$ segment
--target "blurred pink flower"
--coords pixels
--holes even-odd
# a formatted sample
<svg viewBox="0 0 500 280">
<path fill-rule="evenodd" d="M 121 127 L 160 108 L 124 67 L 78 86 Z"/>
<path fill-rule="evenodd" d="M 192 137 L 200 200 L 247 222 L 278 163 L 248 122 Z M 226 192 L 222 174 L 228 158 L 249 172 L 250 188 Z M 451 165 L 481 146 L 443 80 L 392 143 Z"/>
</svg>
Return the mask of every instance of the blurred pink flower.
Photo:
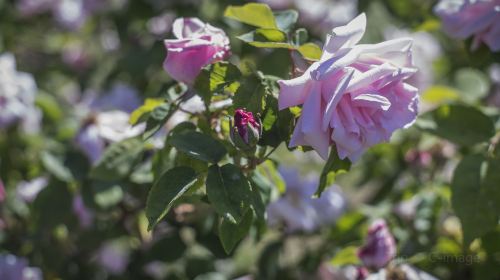
<svg viewBox="0 0 500 280">
<path fill-rule="evenodd" d="M 5 280 L 43 280 L 43 274 L 40 268 L 34 267 L 30 267 L 27 259 L 9 254 L 0 254 L 0 279 Z"/>
<path fill-rule="evenodd" d="M 10 53 L 0 54 L 0 130 L 10 127 L 17 124 L 25 133 L 38 133 L 42 116 L 41 112 L 36 106 L 35 102 L 37 91 L 35 80 L 31 74 L 17 71 L 15 57 Z"/>
<path fill-rule="evenodd" d="M 500 51 L 500 0 L 442 0 L 434 7 L 434 12 L 441 18 L 444 31 L 453 38 L 464 39 L 471 36 L 475 36 L 472 45 L 472 49 L 476 49 L 482 41 L 493 51 Z"/>
<path fill-rule="evenodd" d="M 100 265 L 102 267 L 112 275 L 119 275 L 125 272 L 129 263 L 130 259 L 130 249 L 127 245 L 123 240 L 117 239 L 115 240 L 109 241 L 103 244 L 97 253 L 97 261 Z"/>
<path fill-rule="evenodd" d="M 16 190 L 16 194 L 17 198 L 27 203 L 30 203 L 34 201 L 40 192 L 41 191 L 48 185 L 48 179 L 45 177 L 37 177 L 30 181 L 22 181 L 17 185 Z"/>
<path fill-rule="evenodd" d="M 209 24 L 204 23 L 197 18 L 177 18 L 173 24 L 173 32 L 177 39 L 168 39 L 163 41 L 167 50 L 167 56 L 163 64 L 164 68 L 171 77 L 178 81 L 188 84 L 193 84 L 196 77 L 204 66 L 225 59 L 230 53 L 229 40 L 224 31 Z"/>
<path fill-rule="evenodd" d="M 358 250 L 358 256 L 366 267 L 379 269 L 384 267 L 396 256 L 396 247 L 394 238 L 390 232 L 384 220 L 379 219 L 373 222 L 370 227 L 369 227 L 365 245 Z"/>
<path fill-rule="evenodd" d="M 88 228 L 92 225 L 93 219 L 93 214 L 90 209 L 87 208 L 84 203 L 82 196 L 79 194 L 74 197 L 73 202 L 72 208 L 75 215 L 78 217 L 80 226 L 83 228 Z"/>
<path fill-rule="evenodd" d="M 94 165 L 97 161 L 108 144 L 121 141 L 129 138 L 137 136 L 143 132 L 146 124 L 140 124 L 135 126 L 129 125 L 129 113 L 141 105 L 141 101 L 136 90 L 128 85 L 120 83 L 116 83 L 110 91 L 100 96 L 95 92 L 92 91 L 85 94 L 83 100 L 76 104 L 77 109 L 76 111 L 82 113 L 83 124 L 75 138 L 76 143 Z"/>
<path fill-rule="evenodd" d="M 95 12 L 103 6 L 101 2 L 105 1 L 91 0 L 19 0 L 17 3 L 17 8 L 21 15 L 27 17 L 43 13 L 50 11 L 57 22 L 63 27 L 72 30 L 78 29 L 83 26 L 87 19 Z"/>
<path fill-rule="evenodd" d="M 267 222 L 270 227 L 284 226 L 287 232 L 311 232 L 321 227 L 333 224 L 343 213 L 348 204 L 339 187 L 334 185 L 326 189 L 319 198 L 312 198 L 318 185 L 318 181 L 317 176 L 313 176 L 304 178 L 300 178 L 298 170 L 285 168 L 286 169 L 279 169 L 286 183 L 286 192 L 281 198 L 269 204 L 266 210 L 267 216 Z"/>
<path fill-rule="evenodd" d="M 407 38 L 392 40 L 377 44 L 362 44 L 356 45 L 363 35 L 366 27 L 366 16 L 362 14 L 346 25 L 333 29 L 333 35 L 328 35 L 320 61 L 313 63 L 302 76 L 288 80 L 280 80 L 279 108 L 283 109 L 295 106 L 302 105 L 302 113 L 297 123 L 289 147 L 303 145 L 312 146 L 324 160 L 328 158 L 329 146 L 335 144 L 339 157 L 343 159 L 347 157 L 352 161 L 357 161 L 368 147 L 388 140 L 396 129 L 409 127 L 415 120 L 417 115 L 418 90 L 403 81 L 416 72 L 412 62 L 411 53 L 412 40 Z"/>
<path fill-rule="evenodd" d="M 6 194 L 4 185 L 1 179 L 0 180 L 0 202 L 3 202 L 5 200 Z"/>
<path fill-rule="evenodd" d="M 162 36 L 169 32 L 172 26 L 175 16 L 175 14 L 171 12 L 167 12 L 152 18 L 148 20 L 147 25 L 148 31 L 154 35 L 158 36 Z"/>
<path fill-rule="evenodd" d="M 95 164 L 102 154 L 107 144 L 118 142 L 140 135 L 145 130 L 145 123 L 134 126 L 129 124 L 129 114 L 123 111 L 117 110 L 96 113 L 90 122 L 82 127 L 75 140 L 77 144 L 90 159 L 91 163 Z"/>
</svg>

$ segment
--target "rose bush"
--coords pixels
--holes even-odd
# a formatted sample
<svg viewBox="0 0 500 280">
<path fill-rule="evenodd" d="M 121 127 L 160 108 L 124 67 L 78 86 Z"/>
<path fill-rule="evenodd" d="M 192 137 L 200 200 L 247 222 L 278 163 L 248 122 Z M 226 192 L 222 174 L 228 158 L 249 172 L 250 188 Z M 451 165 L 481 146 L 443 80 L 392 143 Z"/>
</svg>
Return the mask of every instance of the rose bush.
<svg viewBox="0 0 500 280">
<path fill-rule="evenodd" d="M 174 1 L 17 0 L 0 2 L 0 251 L 0 279 L 397 279 L 498 279 L 500 201 L 498 191 L 500 169 L 499 134 L 500 129 L 498 54 L 494 53 L 497 1 L 337 0 L 230 1 L 226 0 Z"/>
</svg>

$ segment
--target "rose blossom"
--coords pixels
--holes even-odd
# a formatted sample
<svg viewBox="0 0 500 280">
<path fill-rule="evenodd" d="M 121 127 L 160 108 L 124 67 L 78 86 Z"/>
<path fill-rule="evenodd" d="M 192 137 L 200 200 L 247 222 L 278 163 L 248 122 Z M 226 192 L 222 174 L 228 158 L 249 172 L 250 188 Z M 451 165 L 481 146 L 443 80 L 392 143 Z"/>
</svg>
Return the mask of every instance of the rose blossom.
<svg viewBox="0 0 500 280">
<path fill-rule="evenodd" d="M 464 39 L 471 36 L 474 36 L 472 45 L 472 49 L 476 49 L 482 41 L 493 51 L 500 51 L 500 0 L 442 0 L 434 7 L 434 12 L 441 18 L 444 31 L 453 38 Z"/>
<path fill-rule="evenodd" d="M 412 52 L 413 60 L 418 71 L 418 72 L 408 79 L 407 83 L 418 88 L 421 93 L 433 84 L 435 75 L 434 71 L 433 64 L 442 54 L 441 47 L 438 40 L 430 33 L 422 31 L 412 33 L 404 29 L 398 29 L 394 27 L 388 27 L 384 32 L 384 38 L 387 40 L 403 37 L 409 37 L 413 39 Z"/>
<path fill-rule="evenodd" d="M 369 227 L 365 245 L 358 250 L 358 256 L 361 260 L 365 266 L 378 269 L 386 266 L 388 262 L 394 258 L 396 254 L 396 247 L 394 238 L 390 232 L 384 220 L 379 219 L 373 222 Z"/>
<path fill-rule="evenodd" d="M 412 40 L 407 38 L 392 40 L 377 44 L 362 44 L 356 45 L 363 35 L 366 27 L 366 16 L 362 14 L 346 25 L 333 29 L 333 35 L 328 35 L 321 59 L 310 66 L 302 76 L 288 80 L 280 80 L 279 109 L 302 105 L 302 113 L 297 123 L 289 147 L 304 145 L 312 146 L 322 158 L 327 159 L 329 147 L 334 144 L 341 159 L 348 157 L 351 161 L 356 161 L 368 147 L 388 140 L 396 129 L 409 127 L 416 120 L 419 90 L 403 81 L 416 72 L 412 62 L 411 53 Z"/>
<path fill-rule="evenodd" d="M 203 67 L 209 64 L 225 59 L 230 53 L 229 40 L 224 31 L 209 24 L 204 23 L 197 18 L 177 18 L 173 24 L 173 33 L 178 39 L 170 39 L 163 41 L 167 50 L 167 56 L 163 64 L 165 71 L 173 78 L 178 81 L 188 84 L 192 84 Z"/>
</svg>

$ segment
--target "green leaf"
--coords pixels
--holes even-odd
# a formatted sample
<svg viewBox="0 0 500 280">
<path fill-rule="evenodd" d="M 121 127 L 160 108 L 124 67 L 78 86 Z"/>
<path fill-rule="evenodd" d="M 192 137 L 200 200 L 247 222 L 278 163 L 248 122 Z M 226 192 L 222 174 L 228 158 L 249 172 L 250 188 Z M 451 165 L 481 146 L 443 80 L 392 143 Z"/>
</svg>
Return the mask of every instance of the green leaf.
<svg viewBox="0 0 500 280">
<path fill-rule="evenodd" d="M 263 82 L 259 78 L 253 75 L 245 79 L 245 80 L 238 89 L 233 97 L 233 104 L 235 108 L 245 108 L 255 114 L 262 113 L 264 105 L 265 105 L 264 98 L 266 94 L 266 88 Z"/>
<path fill-rule="evenodd" d="M 209 199 L 218 214 L 231 223 L 237 224 L 241 222 L 245 213 L 249 208 L 252 201 L 252 196 L 250 184 L 238 167 L 232 164 L 227 164 L 221 167 L 214 165 L 209 168 L 206 183 L 206 191 Z"/>
<path fill-rule="evenodd" d="M 188 167 L 175 167 L 163 173 L 153 186 L 149 192 L 146 204 L 146 215 L 149 221 L 148 230 L 150 230 L 168 213 L 174 202 L 182 196 L 190 187 L 194 185 L 197 179 L 197 176 L 194 170 Z"/>
<path fill-rule="evenodd" d="M 253 212 L 250 210 L 248 210 L 243 217 L 240 223 L 236 224 L 233 223 L 224 218 L 223 217 L 219 227 L 219 237 L 226 253 L 228 254 L 232 251 L 239 241 L 243 239 L 247 234 L 251 226 L 253 219 Z"/>
<path fill-rule="evenodd" d="M 224 16 L 244 23 L 250 25 L 258 27 L 265 28 L 277 29 L 278 27 L 271 9 L 266 4 L 250 3 L 242 6 L 231 6 L 227 7 L 225 11 Z"/>
<path fill-rule="evenodd" d="M 357 264 L 361 263 L 357 255 L 358 247 L 354 246 L 348 246 L 338 251 L 330 261 L 330 263 L 334 266 L 339 267 L 349 265 Z"/>
<path fill-rule="evenodd" d="M 489 202 L 496 206 L 496 213 L 500 218 L 500 155 L 496 154 L 494 158 L 489 158 L 487 161 L 485 177 L 483 183 L 483 187 Z M 499 151 L 500 147 L 497 147 Z"/>
<path fill-rule="evenodd" d="M 266 99 L 266 111 L 264 112 L 263 125 L 263 133 L 259 144 L 268 146 L 275 147 L 279 146 L 280 144 L 289 140 L 293 130 L 294 118 L 289 109 L 277 111 L 278 105 L 278 101 L 274 96 L 268 95 Z"/>
<path fill-rule="evenodd" d="M 211 99 L 214 94 L 219 93 L 226 89 L 231 87 L 241 77 L 241 73 L 238 68 L 234 65 L 228 62 L 220 62 L 211 64 L 203 68 L 199 75 L 197 77 L 195 81 L 194 88 L 196 89 L 196 93 L 204 100 L 205 104 L 210 104 Z"/>
<path fill-rule="evenodd" d="M 457 144 L 465 146 L 473 145 L 482 142 L 488 141 L 494 134 L 494 125 L 491 119 L 476 108 L 462 105 L 444 105 L 431 112 L 435 123 L 432 127 L 423 128 L 424 130 L 451 141 Z"/>
<path fill-rule="evenodd" d="M 115 206 L 122 201 L 124 196 L 124 192 L 122 186 L 116 182 L 102 181 L 93 181 L 91 187 L 92 192 L 94 201 L 97 206 L 102 209 L 107 209 L 111 208 Z"/>
<path fill-rule="evenodd" d="M 212 163 L 217 163 L 226 155 L 227 151 L 224 145 L 218 141 L 207 135 L 199 132 L 189 130 L 184 132 L 171 135 L 168 139 L 168 144 L 185 153 L 189 156 L 193 158 Z"/>
<path fill-rule="evenodd" d="M 57 121 L 60 120 L 63 114 L 61 107 L 53 96 L 43 92 L 41 92 L 37 94 L 36 99 L 36 105 L 41 108 L 43 112 L 43 116 L 48 118 L 53 121 Z"/>
<path fill-rule="evenodd" d="M 129 122 L 132 126 L 136 124 L 140 121 L 143 116 L 151 112 L 152 111 L 157 107 L 161 105 L 165 102 L 164 99 L 160 98 L 147 98 L 142 106 L 141 106 L 132 112 L 130 116 Z"/>
<path fill-rule="evenodd" d="M 457 100 L 459 97 L 459 95 L 455 89 L 449 87 L 436 85 L 429 88 L 422 94 L 422 100 L 429 103 L 437 104 L 441 104 L 446 103 L 450 101 Z"/>
<path fill-rule="evenodd" d="M 457 167 L 454 172 L 452 183 L 452 195 L 451 200 L 454 211 L 461 221 L 464 238 L 464 245 L 466 246 L 471 243 L 474 239 L 482 236 L 495 228 L 497 225 L 499 217 L 495 210 L 495 202 L 491 200 L 481 181 L 481 171 L 485 158 L 480 155 L 469 155 L 464 157 Z"/>
<path fill-rule="evenodd" d="M 59 224 L 65 224 L 74 219 L 72 215 L 71 216 L 72 196 L 65 183 L 59 182 L 50 182 L 48 186 L 41 191 L 37 196 L 34 202 L 34 210 L 33 212 L 34 220 L 39 230 L 51 228 Z"/>
<path fill-rule="evenodd" d="M 154 135 L 157 131 L 161 129 L 173 112 L 172 112 L 169 104 L 164 103 L 154 108 L 150 113 L 149 117 L 146 122 L 146 128 L 143 137 L 144 140 L 149 138 Z"/>
<path fill-rule="evenodd" d="M 238 36 L 237 38 L 253 46 L 261 48 L 278 48 L 291 49 L 295 49 L 295 47 L 288 43 L 280 41 L 271 41 L 264 36 L 268 36 L 273 39 L 278 39 L 279 37 L 278 33 L 265 32 L 261 28 L 260 34 L 257 34 L 257 31 L 252 31 L 248 33 Z M 281 31 L 275 30 L 279 33 Z M 261 34 L 264 32 L 265 35 Z"/>
<path fill-rule="evenodd" d="M 351 163 L 349 159 L 345 159 L 341 160 L 338 156 L 337 150 L 332 147 L 329 157 L 322 171 L 318 188 L 316 192 L 316 195 L 320 196 L 327 186 L 333 184 L 337 175 L 347 172 L 351 168 Z"/>
<path fill-rule="evenodd" d="M 279 30 L 274 29 L 270 29 L 258 28 L 260 29 L 256 29 L 254 35 L 254 39 L 257 41 L 281 42 L 285 42 L 287 37 L 285 33 Z"/>
<path fill-rule="evenodd" d="M 320 59 L 322 54 L 322 51 L 320 47 L 313 43 L 308 43 L 301 45 L 297 50 L 300 52 L 303 57 L 309 60 L 313 60 L 316 61 Z"/>
<path fill-rule="evenodd" d="M 308 33 L 306 29 L 304 28 L 300 28 L 296 30 L 294 34 L 294 43 L 297 45 L 302 45 L 306 43 L 308 39 Z"/>
<path fill-rule="evenodd" d="M 137 138 L 131 138 L 110 145 L 106 150 L 95 166 L 90 172 L 90 176 L 95 179 L 106 181 L 113 181 L 121 179 L 127 176 L 138 161 L 144 149 L 143 142 Z"/>
<path fill-rule="evenodd" d="M 58 179 L 65 182 L 69 182 L 73 180 L 74 179 L 72 174 L 70 170 L 64 165 L 62 161 L 53 155 L 47 152 L 43 152 L 41 155 L 41 160 L 44 167 L 47 171 L 48 171 Z"/>
<path fill-rule="evenodd" d="M 458 88 L 462 98 L 469 102 L 474 102 L 486 96 L 489 92 L 490 86 L 488 77 L 482 72 L 478 70 L 470 68 L 464 68 L 459 70 L 458 70 L 454 77 L 456 86 Z"/>
<path fill-rule="evenodd" d="M 275 20 L 279 29 L 286 32 L 290 31 L 293 27 L 297 21 L 299 16 L 298 12 L 294 10 L 282 10 L 284 11 L 279 11 L 274 13 Z"/>
</svg>

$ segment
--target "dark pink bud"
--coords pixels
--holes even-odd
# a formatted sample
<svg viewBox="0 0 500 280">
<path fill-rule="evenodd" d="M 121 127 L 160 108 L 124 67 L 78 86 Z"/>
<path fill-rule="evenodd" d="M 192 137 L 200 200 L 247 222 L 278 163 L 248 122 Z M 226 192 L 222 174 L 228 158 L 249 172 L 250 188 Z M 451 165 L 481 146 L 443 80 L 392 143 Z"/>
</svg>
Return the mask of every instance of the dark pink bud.
<svg viewBox="0 0 500 280">
<path fill-rule="evenodd" d="M 260 125 L 255 119 L 252 113 L 253 112 L 248 112 L 243 109 L 238 109 L 235 111 L 234 118 L 234 124 L 235 126 L 238 130 L 239 135 L 248 142 L 248 131 L 247 129 L 248 125 L 249 125 L 259 131 L 260 129 Z"/>
<path fill-rule="evenodd" d="M 358 250 L 358 256 L 361 260 L 365 266 L 372 268 L 379 269 L 384 267 L 395 257 L 396 253 L 396 247 L 394 238 L 390 232 L 384 220 L 377 220 L 369 227 L 365 245 Z"/>
</svg>

